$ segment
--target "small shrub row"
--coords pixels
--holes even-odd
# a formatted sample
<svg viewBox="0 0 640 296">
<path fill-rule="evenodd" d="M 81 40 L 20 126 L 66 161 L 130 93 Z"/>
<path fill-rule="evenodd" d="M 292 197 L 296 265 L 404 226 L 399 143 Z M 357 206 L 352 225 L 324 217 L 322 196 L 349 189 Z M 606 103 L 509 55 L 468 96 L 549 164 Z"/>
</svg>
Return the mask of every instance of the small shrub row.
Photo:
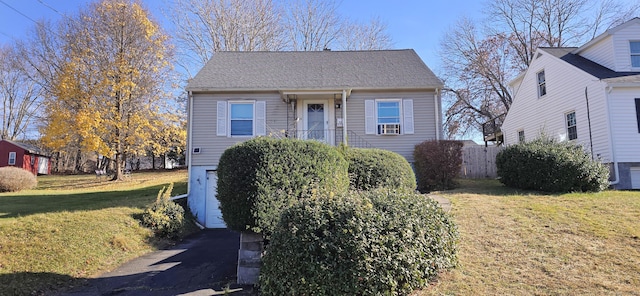
<svg viewBox="0 0 640 296">
<path fill-rule="evenodd" d="M 351 190 L 368 190 L 383 187 L 402 190 L 416 190 L 416 181 L 414 173 L 410 165 L 405 158 L 397 153 L 391 151 L 379 149 L 346 148 L 344 153 L 349 164 L 348 169 Z"/>
<path fill-rule="evenodd" d="M 28 189 L 34 189 L 37 185 L 37 179 L 35 175 L 28 171 L 21 168 L 7 166 L 9 167 L 0 167 L 0 192 L 15 192 Z"/>
<path fill-rule="evenodd" d="M 167 237 L 174 237 L 181 231 L 185 221 L 184 208 L 178 204 L 170 200 L 171 195 L 173 188 L 173 183 L 166 188 L 163 187 L 159 192 L 156 201 L 152 204 L 143 212 L 142 219 L 142 224 L 147 227 L 153 230 L 157 235 Z"/>
<path fill-rule="evenodd" d="M 424 286 L 443 269 L 456 265 L 456 252 L 457 230 L 449 215 L 443 212 L 435 201 L 414 193 L 377 190 L 338 197 L 306 199 L 284 211 L 281 219 L 271 238 L 270 244 L 264 257 L 260 278 L 260 287 L 262 295 L 404 295 Z"/>
<path fill-rule="evenodd" d="M 603 190 L 608 187 L 609 169 L 599 161 L 592 159 L 590 154 L 584 151 L 582 147 L 569 142 L 558 142 L 548 139 L 542 138 L 533 141 L 510 146 L 499 153 L 496 158 L 497 172 L 501 182 L 507 186 L 516 188 L 549 192 L 573 192 L 577 191 L 588 192 L 595 192 Z"/>
<path fill-rule="evenodd" d="M 419 192 L 429 192 L 435 190 L 445 190 L 454 188 L 458 186 L 455 180 L 459 174 L 462 163 L 462 142 L 450 140 L 428 140 L 415 146 L 414 153 L 414 164 Z"/>
<path fill-rule="evenodd" d="M 307 141 L 292 139 L 278 139 L 259 137 L 237 144 L 225 150 L 219 161 L 217 173 L 218 174 L 217 195 L 224 221 L 229 228 L 238 231 L 250 230 L 268 237 L 277 223 L 282 212 L 302 197 L 323 194 L 340 194 L 346 192 L 349 186 L 347 162 L 337 149 L 316 141 Z"/>
</svg>

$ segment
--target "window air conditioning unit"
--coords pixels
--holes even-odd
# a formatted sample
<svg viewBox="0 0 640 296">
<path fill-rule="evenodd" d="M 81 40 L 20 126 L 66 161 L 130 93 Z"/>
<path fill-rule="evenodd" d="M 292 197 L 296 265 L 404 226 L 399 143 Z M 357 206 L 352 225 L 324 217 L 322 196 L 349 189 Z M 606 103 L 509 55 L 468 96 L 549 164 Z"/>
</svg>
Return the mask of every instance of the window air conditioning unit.
<svg viewBox="0 0 640 296">
<path fill-rule="evenodd" d="M 383 135 L 399 135 L 400 133 L 400 124 L 378 124 L 378 134 Z"/>
</svg>

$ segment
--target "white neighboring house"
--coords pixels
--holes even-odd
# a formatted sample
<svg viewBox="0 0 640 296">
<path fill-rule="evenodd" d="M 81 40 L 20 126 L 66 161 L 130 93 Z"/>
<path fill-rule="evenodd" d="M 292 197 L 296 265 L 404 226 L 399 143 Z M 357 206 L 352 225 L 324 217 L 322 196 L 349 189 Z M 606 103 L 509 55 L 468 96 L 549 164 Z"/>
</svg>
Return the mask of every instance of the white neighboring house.
<svg viewBox="0 0 640 296">
<path fill-rule="evenodd" d="M 188 193 L 189 207 L 200 223 L 209 228 L 226 228 L 221 216 L 216 196 L 217 190 L 217 166 L 221 155 L 230 146 L 257 136 L 286 137 L 320 141 L 333 145 L 345 143 L 353 147 L 374 147 L 398 152 L 412 163 L 414 146 L 429 139 L 440 139 L 442 134 L 440 91 L 444 85 L 412 49 L 402 50 L 279 52 L 217 52 L 188 84 L 188 149 L 187 158 L 189 170 Z"/>
<path fill-rule="evenodd" d="M 505 146 L 536 138 L 543 134 L 559 140 L 573 141 L 581 145 L 596 158 L 609 165 L 611 173 L 610 183 L 617 189 L 640 189 L 640 18 L 635 18 L 605 32 L 579 48 L 538 48 L 527 70 L 510 83 L 514 94 L 514 100 L 501 128 L 504 138 Z"/>
</svg>

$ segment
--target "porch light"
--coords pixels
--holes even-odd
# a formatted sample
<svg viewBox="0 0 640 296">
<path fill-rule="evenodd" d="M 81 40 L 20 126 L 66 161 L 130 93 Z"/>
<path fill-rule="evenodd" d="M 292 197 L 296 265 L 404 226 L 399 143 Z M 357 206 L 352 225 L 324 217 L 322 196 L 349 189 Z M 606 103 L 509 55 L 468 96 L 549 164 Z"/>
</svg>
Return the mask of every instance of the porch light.
<svg viewBox="0 0 640 296">
<path fill-rule="evenodd" d="M 340 103 L 336 103 L 335 106 L 336 109 L 340 109 L 341 108 L 341 104 Z"/>
</svg>

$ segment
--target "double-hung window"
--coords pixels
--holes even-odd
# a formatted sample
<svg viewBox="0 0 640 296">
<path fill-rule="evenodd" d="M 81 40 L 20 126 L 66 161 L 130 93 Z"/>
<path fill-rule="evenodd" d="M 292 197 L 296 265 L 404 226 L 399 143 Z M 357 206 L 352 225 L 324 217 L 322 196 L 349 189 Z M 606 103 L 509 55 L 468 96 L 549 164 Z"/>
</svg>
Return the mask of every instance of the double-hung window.
<svg viewBox="0 0 640 296">
<path fill-rule="evenodd" d="M 9 152 L 8 163 L 8 165 L 15 165 L 16 163 L 16 152 Z"/>
<path fill-rule="evenodd" d="M 640 41 L 631 41 L 630 44 L 630 53 L 631 63 L 632 67 L 636 68 L 640 68 Z"/>
<path fill-rule="evenodd" d="M 266 126 L 265 122 L 266 114 L 266 102 L 262 101 L 217 101 L 217 136 L 238 137 L 248 137 L 266 135 Z"/>
<path fill-rule="evenodd" d="M 414 133 L 413 99 L 376 99 L 374 100 L 365 100 L 365 134 L 389 135 L 412 134 Z"/>
<path fill-rule="evenodd" d="M 520 143 L 524 143 L 525 141 L 525 135 L 524 130 L 519 130 L 518 133 L 518 142 Z"/>
<path fill-rule="evenodd" d="M 400 134 L 401 112 L 401 100 L 382 100 L 380 101 L 376 101 L 377 115 L 377 134 Z"/>
<path fill-rule="evenodd" d="M 577 139 L 577 126 L 576 115 L 575 111 L 566 114 L 566 123 L 568 140 L 573 140 Z"/>
<path fill-rule="evenodd" d="M 546 90 L 546 84 L 545 71 L 543 70 L 537 73 L 537 81 L 538 97 L 542 97 L 542 96 L 546 95 L 547 91 Z"/>
</svg>

